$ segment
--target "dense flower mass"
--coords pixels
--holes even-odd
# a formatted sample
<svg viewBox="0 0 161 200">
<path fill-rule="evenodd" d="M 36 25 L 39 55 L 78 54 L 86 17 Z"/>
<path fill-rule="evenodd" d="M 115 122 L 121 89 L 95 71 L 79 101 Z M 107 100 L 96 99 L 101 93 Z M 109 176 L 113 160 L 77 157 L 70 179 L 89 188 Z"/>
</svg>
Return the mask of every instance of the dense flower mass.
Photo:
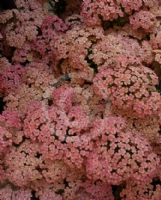
<svg viewBox="0 0 161 200">
<path fill-rule="evenodd" d="M 161 200 L 161 4 L 160 0 L 14 0 L 1 0 L 0 5 L 0 200 Z"/>
<path fill-rule="evenodd" d="M 136 65 L 134 62 L 133 67 L 131 64 L 126 66 L 125 64 L 118 67 L 116 66 L 108 67 L 101 67 L 99 71 L 93 80 L 95 92 L 99 94 L 105 99 L 110 99 L 113 105 L 118 107 L 120 109 L 129 109 L 135 112 L 140 116 L 157 114 L 157 112 L 160 112 L 161 102 L 161 96 L 156 90 L 155 86 L 159 83 L 156 75 L 153 71 L 148 68 L 141 65 Z"/>
</svg>

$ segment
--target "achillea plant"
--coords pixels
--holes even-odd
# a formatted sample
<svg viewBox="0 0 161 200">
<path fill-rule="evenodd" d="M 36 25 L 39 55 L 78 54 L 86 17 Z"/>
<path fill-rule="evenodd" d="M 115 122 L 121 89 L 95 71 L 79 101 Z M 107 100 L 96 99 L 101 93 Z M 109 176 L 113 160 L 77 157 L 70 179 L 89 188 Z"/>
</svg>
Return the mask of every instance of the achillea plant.
<svg viewBox="0 0 161 200">
<path fill-rule="evenodd" d="M 161 93 L 160 88 L 161 82 L 161 13 L 161 5 L 160 0 L 69 0 L 14 0 L 0 3 L 0 124 L 0 200 L 161 200 L 161 194 Z"/>
</svg>

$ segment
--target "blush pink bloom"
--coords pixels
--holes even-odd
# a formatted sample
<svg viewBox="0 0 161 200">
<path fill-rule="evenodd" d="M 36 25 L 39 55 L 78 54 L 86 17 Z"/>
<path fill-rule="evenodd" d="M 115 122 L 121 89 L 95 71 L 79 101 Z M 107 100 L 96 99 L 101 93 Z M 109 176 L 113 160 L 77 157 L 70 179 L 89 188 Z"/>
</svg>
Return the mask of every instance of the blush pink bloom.
<svg viewBox="0 0 161 200">
<path fill-rule="evenodd" d="M 140 117 L 159 113 L 161 107 L 160 94 L 156 90 L 154 86 L 158 84 L 158 80 L 156 74 L 151 70 L 143 66 L 128 66 L 125 68 L 118 68 L 117 66 L 112 68 L 106 67 L 102 67 L 99 72 L 94 79 L 94 88 L 95 92 L 103 98 L 111 100 L 112 104 L 118 108 L 124 110 L 130 109 L 139 115 Z"/>
<path fill-rule="evenodd" d="M 153 30 L 151 29 L 155 27 L 154 26 L 156 21 L 155 15 L 148 11 L 141 11 L 137 13 L 136 13 L 130 17 L 130 24 L 131 24 L 133 29 L 137 29 L 142 28 L 146 31 L 148 32 Z"/>
</svg>

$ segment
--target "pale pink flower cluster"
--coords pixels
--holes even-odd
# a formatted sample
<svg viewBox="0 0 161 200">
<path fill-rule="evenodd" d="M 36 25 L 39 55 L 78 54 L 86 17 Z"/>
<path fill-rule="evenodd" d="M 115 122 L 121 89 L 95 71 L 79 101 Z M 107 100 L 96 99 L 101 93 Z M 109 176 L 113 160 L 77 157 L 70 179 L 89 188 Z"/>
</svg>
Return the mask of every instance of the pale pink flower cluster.
<svg viewBox="0 0 161 200">
<path fill-rule="evenodd" d="M 131 179 L 140 181 L 145 180 L 151 178 L 155 172 L 156 167 L 159 162 L 159 160 L 154 153 L 148 153 L 151 152 L 151 148 L 145 139 L 139 136 L 139 133 L 135 132 L 126 132 L 126 126 L 123 120 L 119 118 L 115 117 L 109 117 L 97 122 L 99 125 L 92 129 L 91 134 L 95 136 L 94 140 L 95 145 L 95 149 L 89 156 L 87 160 L 87 175 L 91 178 L 95 180 L 100 179 L 110 184 L 116 185 L 127 179 Z"/>
<path fill-rule="evenodd" d="M 149 11 L 145 11 L 141 10 L 140 12 L 136 13 L 130 17 L 130 24 L 132 25 L 133 29 L 137 29 L 142 28 L 146 31 L 151 31 L 152 28 L 154 28 L 156 16 L 150 12 Z"/>
<path fill-rule="evenodd" d="M 129 181 L 129 184 L 127 185 L 126 186 L 121 193 L 121 198 L 124 200 L 131 200 L 135 199 L 148 200 L 159 200 L 161 195 L 161 188 L 160 184 L 149 182 L 144 182 L 144 184 L 141 180 L 141 182 L 137 182 Z"/>
<path fill-rule="evenodd" d="M 124 109 L 128 110 L 129 109 L 135 112 L 139 116 L 154 115 L 160 112 L 161 104 L 161 95 L 157 92 L 155 87 L 158 83 L 158 79 L 155 73 L 151 70 L 141 65 L 134 64 L 134 66 L 130 66 L 122 65 L 118 67 L 117 65 L 101 67 L 98 74 L 95 77 L 93 81 L 94 85 L 94 89 L 97 94 L 102 96 L 105 99 L 110 99 L 113 105 L 120 109 Z"/>
<path fill-rule="evenodd" d="M 112 0 L 101 0 L 103 1 L 97 0 L 83 0 L 81 14 L 85 20 L 85 24 L 86 23 L 91 26 L 95 25 L 99 25 L 104 21 L 111 21 L 116 19 L 120 17 L 125 17 L 131 15 L 133 12 L 138 11 L 143 8 L 144 9 L 148 9 L 150 8 L 158 5 L 158 1 L 156 0 L 153 1 L 149 0 L 116 0 L 118 1 Z"/>
</svg>

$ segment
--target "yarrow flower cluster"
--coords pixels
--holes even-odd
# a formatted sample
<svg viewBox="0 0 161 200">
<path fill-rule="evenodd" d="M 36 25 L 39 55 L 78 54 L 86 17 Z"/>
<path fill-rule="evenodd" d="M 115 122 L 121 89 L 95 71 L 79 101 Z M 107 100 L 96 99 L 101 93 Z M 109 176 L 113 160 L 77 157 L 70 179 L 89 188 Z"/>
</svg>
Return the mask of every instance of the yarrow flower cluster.
<svg viewBox="0 0 161 200">
<path fill-rule="evenodd" d="M 161 195 L 161 74 L 161 13 L 161 4 L 159 0 L 68 0 L 16 0 L 0 5 L 0 139 L 0 200 L 139 200 L 161 200 Z"/>
</svg>

